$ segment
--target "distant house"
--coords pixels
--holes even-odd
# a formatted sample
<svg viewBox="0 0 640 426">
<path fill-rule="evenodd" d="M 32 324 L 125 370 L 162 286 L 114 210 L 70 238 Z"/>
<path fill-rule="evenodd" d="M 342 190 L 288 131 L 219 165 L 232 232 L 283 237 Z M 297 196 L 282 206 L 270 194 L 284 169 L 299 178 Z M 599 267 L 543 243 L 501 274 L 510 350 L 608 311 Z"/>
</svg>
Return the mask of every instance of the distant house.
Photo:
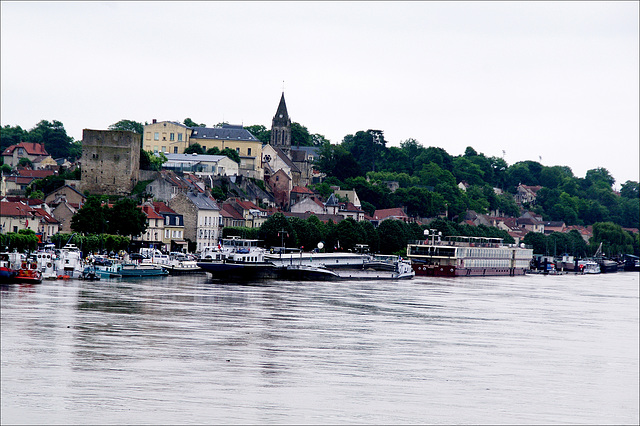
<svg viewBox="0 0 640 426">
<path fill-rule="evenodd" d="M 518 185 L 516 194 L 514 198 L 515 198 L 516 203 L 521 204 L 535 204 L 537 191 L 543 187 L 541 186 L 530 186 L 521 184 Z"/>
<path fill-rule="evenodd" d="M 326 209 L 324 205 L 318 198 L 313 195 L 308 195 L 303 198 L 298 200 L 295 204 L 292 205 L 290 211 L 293 213 L 308 213 L 306 212 L 317 214 L 326 214 Z"/>
<path fill-rule="evenodd" d="M 543 222 L 544 229 L 544 233 L 548 235 L 554 232 L 565 233 L 567 228 L 566 225 L 563 221 L 547 221 Z"/>
<path fill-rule="evenodd" d="M 40 222 L 36 215 L 35 210 L 23 202 L 4 201 L 0 201 L 0 233 L 5 233 L 12 232 L 16 233 L 24 229 L 29 229 L 37 233 L 39 232 L 39 226 Z"/>
<path fill-rule="evenodd" d="M 14 169 L 19 163 L 20 159 L 25 158 L 29 160 L 33 163 L 38 163 L 50 156 L 49 155 L 42 144 L 31 142 L 21 142 L 15 145 L 11 145 L 2 152 L 3 163 L 8 165 Z"/>
<path fill-rule="evenodd" d="M 310 197 L 314 196 L 314 192 L 309 189 L 305 187 L 298 186 L 294 186 L 290 192 L 290 203 L 292 207 L 301 200 L 306 197 Z"/>
<path fill-rule="evenodd" d="M 163 170 L 158 173 L 156 178 L 145 187 L 145 192 L 152 195 L 154 199 L 167 202 L 178 193 L 191 191 L 195 189 L 195 185 L 191 181 L 180 176 L 170 170 Z"/>
<path fill-rule="evenodd" d="M 48 204 L 53 207 L 66 200 L 66 201 L 75 205 L 81 206 L 85 202 L 86 198 L 83 194 L 79 192 L 76 188 L 69 185 L 64 185 L 45 195 L 44 201 Z"/>
<path fill-rule="evenodd" d="M 406 223 L 413 221 L 408 216 L 403 208 L 391 208 L 389 209 L 384 209 L 376 210 L 374 213 L 372 222 L 376 227 L 385 220 L 400 220 Z"/>
<path fill-rule="evenodd" d="M 162 238 L 162 242 L 166 251 L 183 252 L 188 251 L 187 243 L 184 239 L 184 217 L 173 210 L 163 202 L 155 201 L 152 204 L 155 211 L 164 218 L 164 233 Z"/>
<path fill-rule="evenodd" d="M 245 222 L 244 226 L 252 228 L 259 228 L 268 218 L 268 211 L 260 207 L 249 201 L 233 198 L 226 201 L 228 204 L 241 214 Z"/>
<path fill-rule="evenodd" d="M 290 192 L 292 188 L 292 184 L 291 177 L 282 169 L 280 169 L 271 176 L 265 176 L 265 181 L 272 189 L 274 196 L 276 205 L 284 210 L 288 210 L 290 207 Z"/>
<path fill-rule="evenodd" d="M 58 220 L 60 224 L 60 229 L 59 227 L 61 233 L 72 233 L 71 222 L 73 216 L 77 213 L 80 208 L 79 204 L 69 202 L 65 199 L 61 199 L 59 203 L 55 204 L 52 210 L 52 215 Z"/>
<path fill-rule="evenodd" d="M 190 172 L 202 177 L 206 175 L 230 176 L 239 174 L 239 164 L 224 155 L 207 155 L 185 154 L 165 154 L 167 160 L 162 167 L 167 170 L 171 170 L 175 172 Z"/>
<path fill-rule="evenodd" d="M 229 203 L 224 202 L 221 206 L 221 212 L 220 212 L 222 219 L 223 227 L 245 227 L 245 220 L 242 214 L 238 211 Z"/>
<path fill-rule="evenodd" d="M 168 206 L 177 213 L 182 215 L 184 219 L 184 238 L 195 243 L 195 250 L 198 252 L 202 251 L 204 247 L 214 245 L 218 243 L 221 219 L 220 214 L 220 209 L 215 200 L 206 194 L 193 192 L 179 193 L 168 202 Z"/>
</svg>

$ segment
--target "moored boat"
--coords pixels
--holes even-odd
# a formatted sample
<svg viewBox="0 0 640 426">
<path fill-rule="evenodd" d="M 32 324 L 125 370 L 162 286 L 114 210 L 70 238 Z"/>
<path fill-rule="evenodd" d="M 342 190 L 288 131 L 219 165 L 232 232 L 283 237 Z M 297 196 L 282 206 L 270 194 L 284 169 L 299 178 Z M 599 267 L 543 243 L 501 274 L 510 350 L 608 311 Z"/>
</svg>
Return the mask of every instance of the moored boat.
<svg viewBox="0 0 640 426">
<path fill-rule="evenodd" d="M 507 245 L 499 238 L 473 237 L 460 236 L 444 237 L 435 230 L 425 230 L 425 240 L 408 244 L 407 255 L 417 276 L 475 276 L 524 275 L 529 268 L 533 255 L 533 250 L 523 245 Z"/>
<path fill-rule="evenodd" d="M 57 252 L 57 257 L 54 262 L 55 267 L 58 277 L 62 277 L 79 278 L 85 268 L 82 259 L 82 255 L 78 247 L 73 244 L 67 244 Z"/>
<path fill-rule="evenodd" d="M 0 284 L 16 283 L 15 278 L 18 272 L 18 268 L 14 266 L 14 262 L 12 262 L 12 258 L 16 259 L 15 258 L 20 255 L 17 253 L 12 253 L 4 252 L 0 254 Z"/>
<path fill-rule="evenodd" d="M 33 261 L 31 262 L 27 261 L 23 261 L 20 268 L 17 272 L 15 277 L 15 281 L 19 283 L 32 284 L 37 284 L 42 282 L 42 273 L 38 269 L 37 262 Z"/>
</svg>

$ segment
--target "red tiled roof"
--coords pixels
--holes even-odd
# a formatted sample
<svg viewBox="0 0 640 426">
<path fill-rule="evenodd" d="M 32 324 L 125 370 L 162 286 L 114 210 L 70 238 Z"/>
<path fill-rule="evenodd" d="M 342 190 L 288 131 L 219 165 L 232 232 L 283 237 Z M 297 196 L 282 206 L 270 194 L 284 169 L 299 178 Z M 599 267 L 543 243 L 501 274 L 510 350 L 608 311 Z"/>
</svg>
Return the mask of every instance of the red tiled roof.
<svg viewBox="0 0 640 426">
<path fill-rule="evenodd" d="M 36 215 L 37 216 L 42 217 L 47 223 L 51 223 L 55 224 L 56 223 L 61 223 L 43 209 L 41 208 L 35 208 L 34 211 Z"/>
<path fill-rule="evenodd" d="M 23 169 L 19 169 L 18 171 L 17 169 L 17 174 L 22 177 L 32 177 L 42 179 L 56 174 L 55 171 L 51 170 L 37 170 Z"/>
<path fill-rule="evenodd" d="M 163 202 L 154 201 L 152 203 L 154 210 L 158 213 L 163 213 L 178 214 Z"/>
<path fill-rule="evenodd" d="M 148 205 L 142 205 L 144 206 L 139 206 L 142 210 L 147 216 L 147 218 L 152 219 L 163 219 L 162 215 L 157 214 L 153 207 Z"/>
<path fill-rule="evenodd" d="M 11 155 L 16 148 L 24 148 L 28 155 L 32 155 L 45 156 L 49 155 L 45 149 L 43 144 L 41 144 L 30 142 L 20 142 L 19 144 L 10 146 L 4 151 L 2 155 Z"/>
<path fill-rule="evenodd" d="M 222 212 L 221 212 L 224 217 L 230 217 L 234 219 L 240 220 L 244 220 L 244 217 L 234 208 L 229 204 L 227 203 L 223 203 L 222 206 Z"/>
<path fill-rule="evenodd" d="M 2 201 L 0 204 L 0 216 L 9 216 L 18 217 L 16 216 L 25 217 L 29 217 L 33 216 L 34 209 L 20 202 L 16 202 Z"/>
<path fill-rule="evenodd" d="M 374 213 L 374 219 L 377 220 L 381 220 L 390 217 L 395 217 L 408 218 L 408 217 L 401 208 L 393 208 L 389 209 L 385 209 L 377 210 Z"/>
<path fill-rule="evenodd" d="M 309 189 L 305 187 L 298 186 L 294 186 L 290 192 L 292 193 L 307 194 L 313 195 L 315 193 Z"/>
</svg>

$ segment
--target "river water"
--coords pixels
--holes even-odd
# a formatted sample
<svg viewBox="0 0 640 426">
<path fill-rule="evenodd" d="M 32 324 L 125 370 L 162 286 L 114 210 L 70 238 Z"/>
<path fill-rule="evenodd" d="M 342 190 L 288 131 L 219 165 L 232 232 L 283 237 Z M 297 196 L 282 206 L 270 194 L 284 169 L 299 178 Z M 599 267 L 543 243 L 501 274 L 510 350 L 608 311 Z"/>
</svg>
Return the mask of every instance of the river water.
<svg viewBox="0 0 640 426">
<path fill-rule="evenodd" d="M 621 272 L 616 274 L 471 278 L 420 278 L 396 282 L 270 282 L 251 285 L 214 284 L 204 275 L 123 281 L 48 281 L 36 286 L 3 286 L 1 293 L 1 424 L 510 424 L 639 424 L 639 273 Z"/>
</svg>

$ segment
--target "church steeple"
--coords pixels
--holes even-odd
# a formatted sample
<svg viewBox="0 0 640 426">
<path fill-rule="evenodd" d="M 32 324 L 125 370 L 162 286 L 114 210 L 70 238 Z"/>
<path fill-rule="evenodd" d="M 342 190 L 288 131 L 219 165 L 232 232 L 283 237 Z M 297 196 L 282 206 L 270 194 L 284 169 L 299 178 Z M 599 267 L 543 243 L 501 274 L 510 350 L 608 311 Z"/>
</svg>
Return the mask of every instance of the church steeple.
<svg viewBox="0 0 640 426">
<path fill-rule="evenodd" d="M 282 150 L 286 155 L 290 156 L 291 142 L 291 121 L 288 115 L 284 96 L 284 92 L 283 92 L 275 115 L 272 121 L 271 136 L 269 144 Z"/>
</svg>

